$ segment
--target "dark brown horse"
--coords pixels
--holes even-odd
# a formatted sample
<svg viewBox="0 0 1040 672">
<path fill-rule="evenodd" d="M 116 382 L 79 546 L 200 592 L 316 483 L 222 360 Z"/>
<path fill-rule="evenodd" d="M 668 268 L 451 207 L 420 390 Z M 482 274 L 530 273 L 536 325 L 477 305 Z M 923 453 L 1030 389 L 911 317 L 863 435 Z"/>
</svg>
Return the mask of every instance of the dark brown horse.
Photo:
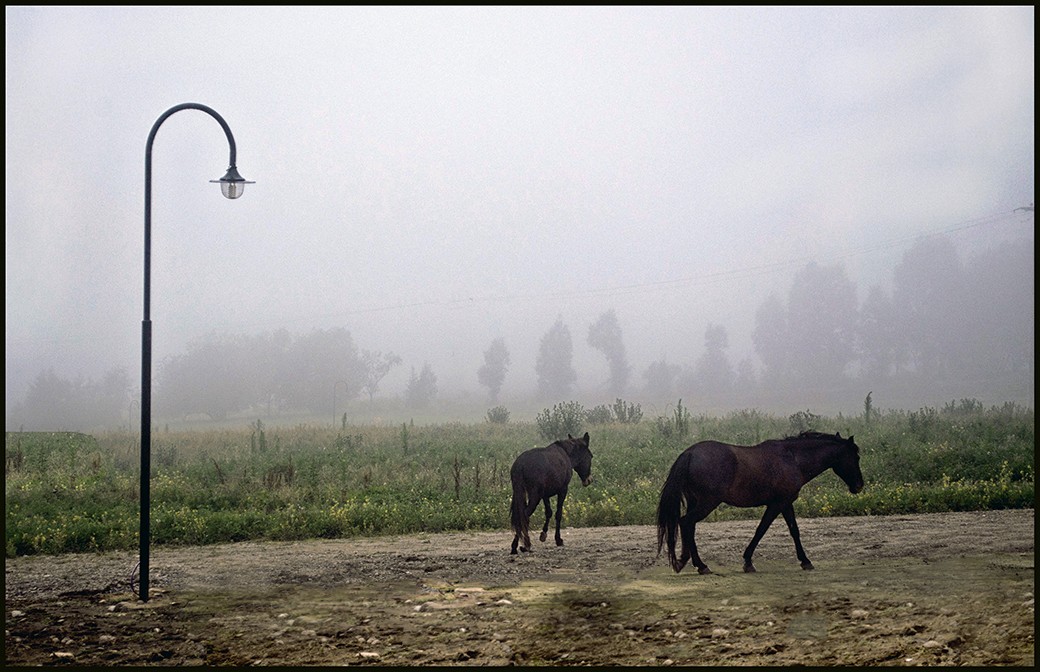
<svg viewBox="0 0 1040 672">
<path fill-rule="evenodd" d="M 671 566 L 678 573 L 690 560 L 701 575 L 711 572 L 698 553 L 695 540 L 695 525 L 722 503 L 740 507 L 766 506 L 765 512 L 750 543 L 743 553 L 745 572 L 755 572 L 751 559 L 759 542 L 777 516 L 782 513 L 794 542 L 797 556 L 804 570 L 814 569 L 802 546 L 793 506 L 803 485 L 828 469 L 832 469 L 846 483 L 851 493 L 859 493 L 864 484 L 859 464 L 859 450 L 853 439 L 816 432 L 802 432 L 799 436 L 766 441 L 755 446 L 740 446 L 711 441 L 699 442 L 686 449 L 675 461 L 663 487 L 657 511 L 658 555 L 666 542 Z M 681 556 L 676 556 L 676 529 L 681 534 Z M 686 515 L 680 515 L 684 503 Z"/>
<path fill-rule="evenodd" d="M 567 494 L 572 470 L 577 472 L 585 487 L 593 481 L 590 474 L 592 455 L 589 448 L 589 435 L 587 431 L 582 438 L 576 439 L 569 434 L 567 439 L 562 439 L 542 448 L 534 448 L 523 452 L 515 460 L 510 471 L 513 490 L 511 509 L 511 525 L 514 532 L 511 553 L 516 555 L 518 544 L 522 538 L 521 550 L 527 552 L 532 551 L 529 535 L 530 517 L 538 507 L 539 502 L 544 502 L 545 512 L 545 522 L 540 537 L 542 543 L 546 540 L 551 514 L 550 497 L 557 496 L 557 505 L 555 517 L 555 539 L 557 547 L 563 545 L 560 529 L 564 501 Z"/>
</svg>

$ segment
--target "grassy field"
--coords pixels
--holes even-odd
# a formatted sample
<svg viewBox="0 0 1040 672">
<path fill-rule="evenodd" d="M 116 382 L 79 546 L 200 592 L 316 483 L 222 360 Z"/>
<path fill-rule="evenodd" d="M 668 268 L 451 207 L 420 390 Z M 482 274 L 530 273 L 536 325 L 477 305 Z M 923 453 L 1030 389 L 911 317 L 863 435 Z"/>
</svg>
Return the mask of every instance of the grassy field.
<svg viewBox="0 0 1040 672">
<path fill-rule="evenodd" d="M 289 540 L 452 530 L 507 528 L 510 497 L 509 468 L 521 450 L 548 444 L 542 422 L 369 426 L 268 428 L 258 421 L 239 429 L 152 432 L 151 531 L 153 544 L 201 544 L 256 539 Z M 595 483 L 585 489 L 573 480 L 563 523 L 577 527 L 653 523 L 660 489 L 675 457 L 692 443 L 708 438 L 746 445 L 811 429 L 856 436 L 867 487 L 855 496 L 829 471 L 808 484 L 794 507 L 800 516 L 864 515 L 1034 507 L 1034 413 L 1013 403 L 987 409 L 969 399 L 939 409 L 875 412 L 869 417 L 821 417 L 802 412 L 785 418 L 746 409 L 720 417 L 694 416 L 584 423 L 580 431 L 590 431 Z M 137 548 L 138 543 L 140 455 L 138 435 L 7 432 L 5 445 L 6 557 Z M 710 519 L 758 518 L 762 510 L 722 507 Z"/>
</svg>

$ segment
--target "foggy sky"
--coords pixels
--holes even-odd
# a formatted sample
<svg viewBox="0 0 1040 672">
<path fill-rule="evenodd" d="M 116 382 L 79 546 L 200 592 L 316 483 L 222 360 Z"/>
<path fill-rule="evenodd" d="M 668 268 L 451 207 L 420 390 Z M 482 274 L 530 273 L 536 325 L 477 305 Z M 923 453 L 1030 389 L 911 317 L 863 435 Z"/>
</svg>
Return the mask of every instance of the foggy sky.
<svg viewBox="0 0 1040 672">
<path fill-rule="evenodd" d="M 606 310 L 616 310 L 636 383 L 653 360 L 690 363 L 702 353 L 708 323 L 726 326 L 733 363 L 750 356 L 755 310 L 772 291 L 785 296 L 794 273 L 809 262 L 842 263 L 863 299 L 872 284 L 888 282 L 901 255 L 920 237 L 945 232 L 964 253 L 1032 233 L 1033 218 L 1013 211 L 1034 199 L 1034 8 L 1030 7 L 831 8 L 199 7 L 94 8 L 6 7 L 6 387 L 9 406 L 41 370 L 96 378 L 115 366 L 140 377 L 145 143 L 152 125 L 165 110 L 184 102 L 202 103 L 221 113 L 235 135 L 240 174 L 256 183 L 231 202 L 211 183 L 227 170 L 228 145 L 218 123 L 198 110 L 179 111 L 161 126 L 153 148 L 152 277 L 153 362 L 180 353 L 191 339 L 208 334 L 346 327 L 361 348 L 397 352 L 404 361 L 381 385 L 383 394 L 400 393 L 412 368 L 432 364 L 440 390 L 479 389 L 476 373 L 493 338 L 503 337 L 513 360 L 503 391 L 534 384 L 537 343 L 560 315 L 573 333 L 577 388 L 599 385 L 610 376 L 606 360 L 585 342 L 589 325 Z"/>
</svg>

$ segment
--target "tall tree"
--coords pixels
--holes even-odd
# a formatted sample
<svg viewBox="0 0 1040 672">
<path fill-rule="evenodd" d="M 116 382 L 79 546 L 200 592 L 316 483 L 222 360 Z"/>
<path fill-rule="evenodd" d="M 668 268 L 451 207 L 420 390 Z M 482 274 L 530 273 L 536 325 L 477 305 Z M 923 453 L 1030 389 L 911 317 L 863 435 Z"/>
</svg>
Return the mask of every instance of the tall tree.
<svg viewBox="0 0 1040 672">
<path fill-rule="evenodd" d="M 965 276 L 971 280 L 965 284 L 963 314 L 974 318 L 960 320 L 958 340 L 969 355 L 960 357 L 961 375 L 969 380 L 986 381 L 987 387 L 1004 388 L 1009 385 L 1033 384 L 1035 329 L 1035 256 L 1033 240 L 1017 240 L 977 254 L 965 263 Z"/>
<path fill-rule="evenodd" d="M 645 391 L 653 400 L 666 400 L 671 398 L 675 391 L 675 381 L 682 371 L 680 366 L 667 363 L 665 358 L 651 363 L 644 373 L 644 377 L 647 382 Z"/>
<path fill-rule="evenodd" d="M 577 375 L 572 365 L 573 347 L 570 329 L 562 322 L 562 317 L 558 317 L 555 323 L 541 339 L 539 351 L 536 361 L 536 370 L 539 394 L 547 400 L 562 400 L 570 394 L 572 386 L 577 381 Z"/>
<path fill-rule="evenodd" d="M 190 342 L 185 353 L 173 356 L 160 362 L 156 377 L 155 406 L 160 414 L 176 416 L 197 413 L 205 413 L 216 419 L 225 418 L 229 413 L 246 408 L 253 400 L 249 398 L 249 389 L 240 369 L 242 348 L 245 337 L 212 333 Z"/>
<path fill-rule="evenodd" d="M 962 264 L 951 241 L 943 236 L 918 240 L 906 253 L 894 269 L 893 298 L 899 317 L 899 328 L 906 336 L 914 370 L 923 380 L 935 380 L 947 377 L 957 365 L 962 330 L 961 325 L 965 317 L 963 299 L 966 284 Z"/>
<path fill-rule="evenodd" d="M 371 403 L 381 381 L 394 366 L 401 364 L 401 357 L 391 352 L 384 354 L 378 351 L 361 350 L 361 362 L 362 376 L 361 389 L 367 393 Z"/>
<path fill-rule="evenodd" d="M 510 363 L 510 355 L 505 345 L 504 338 L 498 337 L 491 342 L 489 349 L 484 352 L 484 362 L 478 370 L 477 374 L 479 383 L 488 388 L 489 397 L 492 404 L 497 403 L 500 392 Z"/>
<path fill-rule="evenodd" d="M 705 351 L 698 360 L 694 370 L 694 389 L 705 394 L 729 392 L 732 388 L 735 375 L 733 368 L 725 352 L 728 347 L 728 334 L 724 326 L 709 324 L 705 334 Z"/>
<path fill-rule="evenodd" d="M 891 297 L 879 286 L 871 287 L 861 307 L 858 331 L 858 348 L 861 367 L 860 375 L 868 383 L 898 375 L 907 361 L 906 339 L 903 330 L 899 328 L 899 320 Z"/>
<path fill-rule="evenodd" d="M 350 399 L 359 395 L 362 388 L 362 366 L 355 343 L 349 331 L 342 328 L 317 329 L 296 341 L 290 354 L 293 366 L 292 401 L 295 407 L 323 413 L 330 407 L 337 385 L 344 382 L 346 388 L 339 399 Z"/>
<path fill-rule="evenodd" d="M 763 365 L 762 383 L 768 386 L 780 385 L 789 372 L 789 337 L 786 308 L 777 294 L 770 294 L 756 311 L 756 323 L 752 335 L 755 351 Z"/>
<path fill-rule="evenodd" d="M 587 339 L 589 345 L 601 351 L 607 359 L 610 368 L 609 393 L 616 396 L 622 395 L 627 387 L 630 372 L 620 328 L 614 309 L 610 309 L 602 314 L 589 328 Z"/>
<path fill-rule="evenodd" d="M 405 401 L 409 408 L 417 409 L 427 407 L 436 395 L 437 391 L 437 379 L 429 363 L 425 362 L 420 373 L 416 374 L 415 368 L 412 366 L 410 378 L 405 393 Z"/>
<path fill-rule="evenodd" d="M 793 372 L 799 382 L 830 387 L 848 379 L 846 369 L 855 357 L 855 337 L 858 320 L 858 305 L 855 286 L 841 265 L 825 266 L 812 262 L 796 274 L 789 294 L 787 324 L 789 340 L 788 349 Z"/>
</svg>

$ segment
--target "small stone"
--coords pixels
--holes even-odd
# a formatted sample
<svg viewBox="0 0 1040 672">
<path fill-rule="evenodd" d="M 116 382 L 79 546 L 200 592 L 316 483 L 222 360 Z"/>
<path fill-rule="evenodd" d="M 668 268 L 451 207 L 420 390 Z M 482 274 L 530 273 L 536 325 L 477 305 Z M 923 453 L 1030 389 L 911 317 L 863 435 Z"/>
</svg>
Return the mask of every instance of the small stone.
<svg viewBox="0 0 1040 672">
<path fill-rule="evenodd" d="M 868 611 L 861 609 L 855 609 L 851 611 L 850 616 L 853 618 L 865 618 L 869 613 Z"/>
<path fill-rule="evenodd" d="M 362 651 L 357 654 L 360 658 L 367 659 L 375 659 L 380 658 L 380 654 L 378 652 L 366 651 Z"/>
</svg>

